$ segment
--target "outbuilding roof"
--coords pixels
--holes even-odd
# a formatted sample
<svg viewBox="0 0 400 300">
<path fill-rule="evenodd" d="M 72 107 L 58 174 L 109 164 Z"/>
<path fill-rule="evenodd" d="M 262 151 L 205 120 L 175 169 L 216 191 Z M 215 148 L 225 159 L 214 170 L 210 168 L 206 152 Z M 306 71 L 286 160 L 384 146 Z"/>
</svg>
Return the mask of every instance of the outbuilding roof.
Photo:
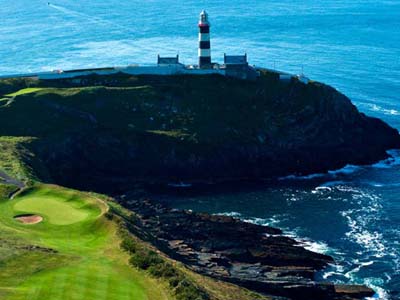
<svg viewBox="0 0 400 300">
<path fill-rule="evenodd" d="M 178 55 L 175 57 L 162 57 L 159 55 L 158 54 L 158 59 L 157 63 L 160 64 L 169 64 L 167 65 L 174 64 L 179 64 L 179 55 Z"/>
<path fill-rule="evenodd" d="M 247 64 L 247 54 L 243 55 L 228 55 L 224 54 L 224 63 L 227 64 L 237 64 L 241 65 L 242 64 Z"/>
</svg>

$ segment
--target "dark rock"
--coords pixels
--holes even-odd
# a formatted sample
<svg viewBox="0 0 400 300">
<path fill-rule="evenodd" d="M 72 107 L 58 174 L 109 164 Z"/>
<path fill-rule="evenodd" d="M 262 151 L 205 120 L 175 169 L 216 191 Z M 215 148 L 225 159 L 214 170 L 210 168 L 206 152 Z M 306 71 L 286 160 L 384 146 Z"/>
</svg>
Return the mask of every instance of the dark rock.
<svg viewBox="0 0 400 300">
<path fill-rule="evenodd" d="M 135 221 L 130 223 L 128 227 L 136 235 L 152 243 L 162 251 L 173 258 L 182 262 L 196 272 L 239 285 L 266 294 L 296 300 L 343 300 L 352 298 L 357 299 L 370 295 L 371 289 L 361 286 L 335 286 L 331 283 L 321 283 L 314 280 L 316 272 L 334 261 L 332 257 L 312 252 L 305 249 L 295 240 L 282 235 L 281 230 L 270 227 L 246 223 L 231 217 L 196 213 L 165 208 L 158 204 L 154 204 L 149 200 L 131 200 L 127 201 L 125 197 L 121 203 L 136 214 Z"/>
</svg>

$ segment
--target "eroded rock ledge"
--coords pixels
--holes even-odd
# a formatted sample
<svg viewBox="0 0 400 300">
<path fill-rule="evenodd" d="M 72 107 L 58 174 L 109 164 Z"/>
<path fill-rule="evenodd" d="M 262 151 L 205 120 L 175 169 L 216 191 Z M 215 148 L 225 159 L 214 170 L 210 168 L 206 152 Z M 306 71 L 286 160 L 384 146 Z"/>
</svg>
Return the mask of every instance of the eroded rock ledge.
<svg viewBox="0 0 400 300">
<path fill-rule="evenodd" d="M 129 229 L 135 234 L 148 241 L 173 258 L 184 263 L 196 272 L 239 285 L 258 292 L 283 298 L 278 299 L 308 300 L 331 299 L 360 299 L 373 295 L 374 291 L 364 286 L 348 285 L 335 285 L 331 283 L 321 283 L 314 280 L 316 272 L 333 262 L 333 257 L 308 251 L 293 239 L 283 236 L 281 230 L 275 228 L 247 223 L 231 217 L 196 213 L 167 208 L 159 204 L 155 204 L 149 200 L 120 200 L 121 204 L 135 212 L 135 216 L 129 222 Z"/>
</svg>

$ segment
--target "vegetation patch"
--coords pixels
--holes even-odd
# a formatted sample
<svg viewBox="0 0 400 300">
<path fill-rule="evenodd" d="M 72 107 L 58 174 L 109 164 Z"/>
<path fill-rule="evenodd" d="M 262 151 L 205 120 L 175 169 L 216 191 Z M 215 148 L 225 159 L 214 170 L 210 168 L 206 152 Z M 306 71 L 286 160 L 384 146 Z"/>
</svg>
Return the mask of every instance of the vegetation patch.
<svg viewBox="0 0 400 300">
<path fill-rule="evenodd" d="M 5 171 L 8 175 L 18 179 L 30 180 L 35 178 L 35 172 L 32 168 L 32 166 L 36 166 L 37 164 L 35 155 L 29 150 L 28 146 L 36 138 L 28 137 L 0 136 L 0 171 Z M 41 170 L 44 167 L 38 167 L 37 170 Z"/>
<path fill-rule="evenodd" d="M 0 182 L 0 202 L 3 201 L 9 197 L 13 192 L 17 191 L 17 187 L 15 186 L 14 185 L 1 183 L 1 179 Z"/>
<path fill-rule="evenodd" d="M 7 97 L 13 97 L 22 95 L 27 94 L 38 92 L 39 91 L 43 89 L 41 88 L 26 88 L 22 89 L 16 92 L 5 95 Z"/>
<path fill-rule="evenodd" d="M 122 237 L 121 247 L 129 253 L 131 257 L 130 257 L 129 261 L 132 266 L 142 270 L 146 270 L 153 277 L 165 280 L 169 283 L 169 287 L 173 290 L 177 300 L 208 300 L 210 297 L 205 290 L 200 287 L 192 280 L 177 268 L 173 266 L 173 264 L 154 251 L 144 247 L 138 243 L 135 243 L 131 236 L 126 230 L 122 229 Z"/>
</svg>

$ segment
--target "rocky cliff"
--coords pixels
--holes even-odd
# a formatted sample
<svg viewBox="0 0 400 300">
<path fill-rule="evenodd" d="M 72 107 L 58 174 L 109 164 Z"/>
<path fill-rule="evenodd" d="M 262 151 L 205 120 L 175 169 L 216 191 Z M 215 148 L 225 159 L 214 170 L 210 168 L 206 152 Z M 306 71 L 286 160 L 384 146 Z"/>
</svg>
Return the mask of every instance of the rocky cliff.
<svg viewBox="0 0 400 300">
<path fill-rule="evenodd" d="M 400 147 L 400 138 L 398 132 L 380 120 L 368 117 L 358 111 L 348 98 L 333 88 L 317 82 L 304 84 L 294 78 L 291 82 L 281 82 L 277 74 L 261 70 L 261 77 L 255 81 L 245 81 L 219 76 L 146 76 L 132 77 L 124 75 L 104 76 L 95 76 L 59 81 L 23 81 L 19 80 L 0 82 L 0 93 L 8 93 L 28 85 L 36 87 L 30 90 L 23 90 L 5 97 L 0 103 L 0 135 L 37 137 L 31 145 L 32 150 L 47 168 L 46 180 L 69 186 L 110 192 L 123 190 L 134 181 L 159 182 L 182 181 L 212 181 L 281 176 L 292 174 L 318 173 L 342 167 L 347 164 L 368 164 L 387 157 L 386 150 Z"/>
</svg>

